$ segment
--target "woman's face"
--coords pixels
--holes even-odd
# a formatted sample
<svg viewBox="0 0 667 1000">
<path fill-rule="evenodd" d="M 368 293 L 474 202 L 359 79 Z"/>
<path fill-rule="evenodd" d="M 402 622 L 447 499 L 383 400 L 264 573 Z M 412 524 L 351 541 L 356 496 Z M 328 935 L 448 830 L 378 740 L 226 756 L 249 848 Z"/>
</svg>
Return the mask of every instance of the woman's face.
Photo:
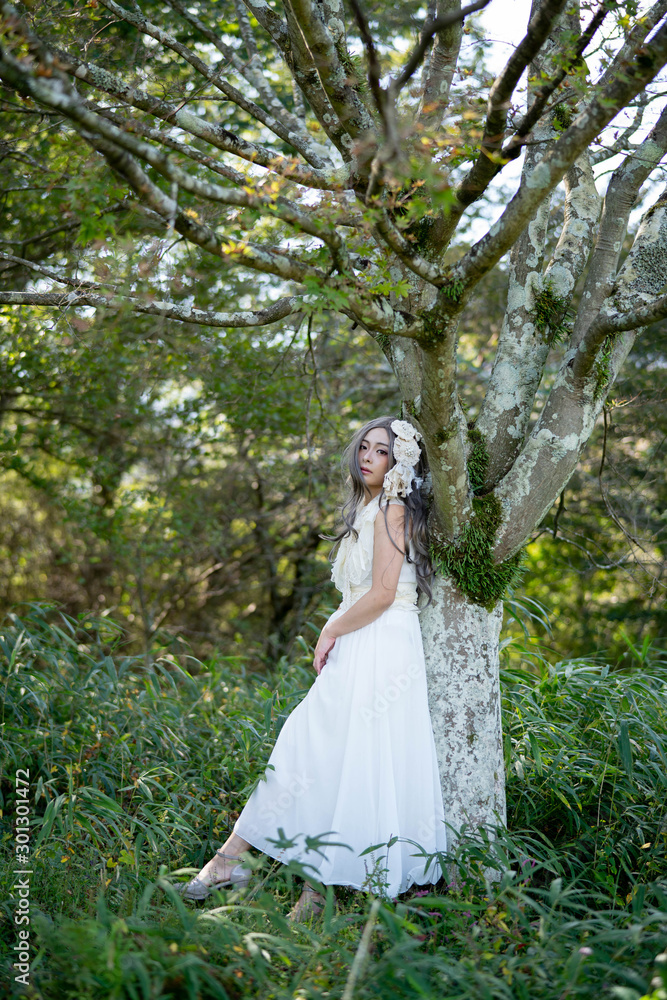
<svg viewBox="0 0 667 1000">
<path fill-rule="evenodd" d="M 358 458 L 364 483 L 371 494 L 372 499 L 381 491 L 384 478 L 389 466 L 389 436 L 386 429 L 380 427 L 369 430 L 360 444 Z"/>
</svg>

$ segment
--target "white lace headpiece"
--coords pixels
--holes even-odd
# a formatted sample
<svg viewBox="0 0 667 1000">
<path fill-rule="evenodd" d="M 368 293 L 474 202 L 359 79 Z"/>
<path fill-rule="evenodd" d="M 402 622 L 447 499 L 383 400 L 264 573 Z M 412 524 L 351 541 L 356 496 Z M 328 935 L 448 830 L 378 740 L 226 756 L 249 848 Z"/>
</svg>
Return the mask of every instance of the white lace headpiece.
<svg viewBox="0 0 667 1000">
<path fill-rule="evenodd" d="M 393 449 L 394 465 L 385 475 L 383 483 L 385 494 L 388 498 L 406 497 L 412 491 L 413 485 L 418 489 L 423 480 L 416 476 L 415 468 L 421 456 L 421 450 L 417 442 L 422 439 L 422 435 L 408 421 L 394 420 L 390 426 L 395 435 L 395 439 Z"/>
</svg>

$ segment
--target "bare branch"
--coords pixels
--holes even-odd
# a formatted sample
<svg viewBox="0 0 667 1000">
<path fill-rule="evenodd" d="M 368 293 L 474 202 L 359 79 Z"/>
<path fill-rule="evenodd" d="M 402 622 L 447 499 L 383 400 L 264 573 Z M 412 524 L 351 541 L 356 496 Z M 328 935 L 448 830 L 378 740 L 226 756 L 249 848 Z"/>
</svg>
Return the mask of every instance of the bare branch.
<svg viewBox="0 0 667 1000">
<path fill-rule="evenodd" d="M 605 338 L 609 335 L 631 330 L 637 330 L 654 323 L 667 317 L 667 295 L 663 295 L 652 302 L 629 311 L 617 314 L 609 314 L 602 313 L 587 331 L 587 339 L 593 344 L 601 345 Z"/>
<path fill-rule="evenodd" d="M 94 66 L 80 62 L 68 53 L 69 64 L 63 67 L 74 76 L 90 84 L 97 89 L 115 96 L 136 108 L 177 126 L 224 152 L 228 152 L 245 160 L 271 170 L 304 186 L 327 190 L 338 190 L 342 185 L 332 178 L 336 175 L 331 171 L 322 172 L 306 168 L 295 160 L 288 159 L 267 148 L 246 140 L 219 126 L 212 125 L 180 107 L 174 107 L 136 88 L 132 88 L 106 71 Z"/>
<path fill-rule="evenodd" d="M 434 37 L 428 65 L 424 64 L 423 76 L 424 80 L 423 89 L 417 120 L 417 131 L 439 127 L 448 104 L 450 89 L 459 53 L 463 31 L 463 21 L 458 19 L 448 27 L 442 28 Z M 438 0 L 434 20 L 443 18 L 453 13 L 460 13 L 460 0 Z"/>
<path fill-rule="evenodd" d="M 191 242 L 205 250 L 230 262 L 261 272 L 302 283 L 307 277 L 316 278 L 325 286 L 336 287 L 346 292 L 350 311 L 372 329 L 382 332 L 416 337 L 422 330 L 421 321 L 391 307 L 389 301 L 373 295 L 370 290 L 345 282 L 337 282 L 319 269 L 302 263 L 285 253 L 244 241 L 232 245 L 220 241 L 215 233 L 178 208 L 177 203 L 158 188 L 125 150 L 114 143 L 113 138 L 127 146 L 145 145 L 122 133 L 113 126 L 95 122 L 99 132 L 106 132 L 105 139 L 84 132 L 84 138 L 104 155 L 114 169 L 125 178 L 142 201 Z M 176 177 L 189 187 L 200 184 L 174 167 L 166 169 L 163 157 L 148 148 L 140 150 L 156 168 L 163 169 L 170 178 Z M 253 197 L 247 193 L 206 184 L 207 191 L 232 204 L 250 204 Z M 71 108 L 76 96 L 65 95 L 60 87 L 50 98 L 61 106 L 67 104 L 70 112 L 86 124 L 94 117 L 90 112 Z M 39 77 L 31 83 L 43 100 L 53 81 L 49 78 Z M 335 249 L 340 258 L 341 266 L 346 266 L 345 247 L 333 229 L 329 235 L 338 244 Z M 296 210 L 282 205 L 279 211 L 291 214 Z M 320 229 L 313 234 L 323 239 Z M 303 224 L 311 225 L 304 215 Z"/>
<path fill-rule="evenodd" d="M 367 205 L 371 201 L 379 184 L 384 165 L 400 156 L 400 139 L 396 114 L 396 107 L 391 91 L 384 90 L 380 84 L 382 72 L 377 50 L 364 14 L 358 0 L 349 0 L 359 27 L 360 34 L 366 50 L 369 86 L 383 126 L 384 141 L 371 160 L 369 173 L 367 169 L 369 156 L 367 151 L 360 173 L 367 180 L 365 198 Z"/>
<path fill-rule="evenodd" d="M 340 152 L 346 162 L 352 161 L 352 139 L 340 121 L 326 92 L 314 63 L 313 58 L 289 3 L 285 7 L 286 21 L 284 38 L 280 33 L 280 41 L 276 41 L 294 80 L 295 84 L 307 99 L 325 133 Z M 264 3 L 265 10 L 260 8 L 260 4 L 244 0 L 245 5 L 254 13 L 258 20 L 264 27 L 271 24 L 274 30 L 278 30 L 272 21 L 273 13 L 268 17 L 269 5 Z"/>
<path fill-rule="evenodd" d="M 598 83 L 598 87 L 610 84 L 618 72 L 625 65 L 634 61 L 645 40 L 667 13 L 667 0 L 658 0 L 644 15 L 639 17 L 613 61 L 607 68 Z"/>
<path fill-rule="evenodd" d="M 222 92 L 226 97 L 257 121 L 261 123 L 303 155 L 307 162 L 316 169 L 322 169 L 326 163 L 314 149 L 309 136 L 305 134 L 298 123 L 296 130 L 291 130 L 281 121 L 265 111 L 218 74 L 214 72 L 197 56 L 171 35 L 141 15 L 127 10 L 112 0 L 98 0 L 120 19 L 132 24 L 143 33 L 159 41 L 164 47 L 173 51 L 184 59 L 206 79 Z"/>
<path fill-rule="evenodd" d="M 302 297 L 292 296 L 280 299 L 265 309 L 254 311 L 242 310 L 235 312 L 211 312 L 194 308 L 190 305 L 158 301 L 143 301 L 137 296 L 120 296 L 105 290 L 99 285 L 91 285 L 92 290 L 86 290 L 86 282 L 80 282 L 77 290 L 67 293 L 50 292 L 46 293 L 15 291 L 0 292 L 0 304 L 16 305 L 69 306 L 88 306 L 114 308 L 130 305 L 134 312 L 160 316 L 194 324 L 235 327 L 264 326 L 304 309 L 305 304 Z M 349 308 L 342 310 L 345 314 L 362 323 L 370 330 L 388 335 L 416 339 L 422 331 L 421 321 L 400 310 L 393 310 L 388 299 L 360 289 L 349 294 Z M 55 280 L 76 284 L 47 269 L 39 268 L 26 260 L 25 264 Z M 247 244 L 248 251 L 264 256 L 266 264 L 275 263 L 265 248 L 252 248 Z M 320 274 L 324 285 L 341 288 L 345 286 Z M 267 266 L 255 268 L 272 274 Z M 8 255 L 0 255 L 0 260 L 4 257 L 19 260 Z"/>
<path fill-rule="evenodd" d="M 415 274 L 436 287 L 440 287 L 445 284 L 446 280 L 441 270 L 420 255 L 402 234 L 393 224 L 386 212 L 382 211 L 375 228 L 382 239 L 393 251 L 400 260 Z"/>
<path fill-rule="evenodd" d="M 465 207 L 478 198 L 498 171 L 498 155 L 502 147 L 512 95 L 525 69 L 541 49 L 568 0 L 544 0 L 538 11 L 528 24 L 526 34 L 493 84 L 489 93 L 486 123 L 478 157 L 457 190 L 457 200 Z"/>
<path fill-rule="evenodd" d="M 522 185 L 500 218 L 491 229 L 452 269 L 452 278 L 464 284 L 464 293 L 460 298 L 461 308 L 469 291 L 513 244 L 540 203 L 559 182 L 569 168 L 606 124 L 655 77 L 667 60 L 667 26 L 663 25 L 656 34 L 641 63 L 629 64 L 623 74 L 619 74 L 603 91 L 597 93 L 591 103 L 547 152 Z"/>
<path fill-rule="evenodd" d="M 524 143 L 523 141 L 537 123 L 544 112 L 549 99 L 558 88 L 570 71 L 579 64 L 584 52 L 608 13 L 608 9 L 603 3 L 593 17 L 591 21 L 580 37 L 574 51 L 561 68 L 552 78 L 535 91 L 533 100 L 527 112 L 516 127 L 515 133 L 501 152 L 501 158 L 506 159 L 513 159 L 517 157 Z"/>
<path fill-rule="evenodd" d="M 82 137 L 104 155 L 114 170 L 125 178 L 144 204 L 184 237 L 204 250 L 235 264 L 302 284 L 306 278 L 315 278 L 324 285 L 343 290 L 348 295 L 349 311 L 372 330 L 407 337 L 417 337 L 422 330 L 421 320 L 392 307 L 389 300 L 373 294 L 371 290 L 326 276 L 320 269 L 300 262 L 286 253 L 245 241 L 229 244 L 220 240 L 212 230 L 181 210 L 174 198 L 167 195 L 152 182 L 124 147 L 128 147 L 147 156 L 157 166 L 164 166 L 165 157 L 88 111 L 78 97 L 66 88 L 60 70 L 50 67 L 50 76 L 45 74 L 32 76 L 7 56 L 0 64 L 0 72 L 22 92 L 62 108 L 82 125 Z M 237 199 L 240 192 L 210 184 L 220 198 Z M 185 175 L 182 179 L 185 184 L 193 180 Z M 170 167 L 174 177 L 178 168 Z M 90 127 L 99 134 L 91 134 Z"/>
<path fill-rule="evenodd" d="M 525 143 L 525 138 L 536 124 L 546 107 L 549 97 L 554 93 L 569 71 L 578 64 L 585 50 L 609 11 L 603 3 L 595 14 L 580 38 L 573 55 L 554 77 L 548 81 L 536 92 L 534 101 L 526 114 L 520 121 L 513 136 L 501 151 L 501 159 L 506 160 L 516 159 Z M 640 18 L 623 47 L 616 56 L 613 62 L 597 85 L 600 88 L 612 82 L 622 68 L 625 62 L 634 58 L 635 50 L 656 25 L 667 10 L 667 0 L 660 0 L 644 17 Z M 598 161 L 592 160 L 593 164 Z"/>
<path fill-rule="evenodd" d="M 359 28 L 361 38 L 365 48 L 368 68 L 368 76 L 369 86 L 377 109 L 385 125 L 385 132 L 387 128 L 387 93 L 380 85 L 382 73 L 379 57 L 364 13 L 358 0 L 350 0 L 350 4 Z"/>
<path fill-rule="evenodd" d="M 242 139 L 226 129 L 212 125 L 178 106 L 174 107 L 158 98 L 130 85 L 102 68 L 83 61 L 73 54 L 59 51 L 51 53 L 18 15 L 12 6 L 3 0 L 0 4 L 0 9 L 11 21 L 13 31 L 18 32 L 25 38 L 33 55 L 41 64 L 46 75 L 58 68 L 89 84 L 97 90 L 108 93 L 134 107 L 173 124 L 219 149 L 276 172 L 305 186 L 334 191 L 340 188 L 333 171 L 320 172 L 283 157 L 268 149 Z M 4 79 L 13 88 L 20 89 L 20 81 L 29 78 L 31 71 L 24 65 L 19 63 L 6 52 L 5 61 L 7 67 Z"/>
<path fill-rule="evenodd" d="M 627 105 L 626 110 L 636 109 L 632 122 L 618 136 L 610 146 L 602 146 L 595 152 L 591 154 L 591 164 L 594 166 L 620 153 L 636 149 L 639 144 L 630 141 L 632 135 L 640 129 L 646 109 L 653 101 L 662 99 L 667 96 L 667 91 L 659 91 L 652 93 L 646 92 L 639 94 L 635 100 Z M 600 146 L 599 142 L 594 144 Z M 598 176 L 602 176 L 601 172 Z"/>
<path fill-rule="evenodd" d="M 240 0 L 234 0 L 243 38 L 249 57 L 249 63 L 244 63 L 233 49 L 223 43 L 218 33 L 211 29 L 198 18 L 187 5 L 179 0 L 166 0 L 170 8 L 176 11 L 205 38 L 216 47 L 235 70 L 254 87 L 268 109 L 291 130 L 301 132 L 306 138 L 308 134 L 303 122 L 286 108 L 265 76 L 247 15 Z"/>
<path fill-rule="evenodd" d="M 320 12 L 313 0 L 287 0 L 298 26 L 309 49 L 323 87 L 341 124 L 353 139 L 357 138 L 367 131 L 373 132 L 373 120 L 356 90 L 348 81 L 348 70 L 341 64 L 335 44 L 321 17 Z"/>
<path fill-rule="evenodd" d="M 234 207 L 254 208 L 271 217 L 277 218 L 323 241 L 331 251 L 334 264 L 341 273 L 350 272 L 350 267 L 344 242 L 336 230 L 317 219 L 313 220 L 310 214 L 286 199 L 252 194 L 245 188 L 241 191 L 199 180 L 174 164 L 163 154 L 154 150 L 152 146 L 130 136 L 113 125 L 107 125 L 92 114 L 78 107 L 73 100 L 64 112 L 85 127 L 91 129 L 147 162 L 163 176 L 183 189 L 211 201 Z M 43 83 L 40 89 L 44 90 L 49 85 Z M 61 107 L 65 101 L 60 97 Z"/>
<path fill-rule="evenodd" d="M 630 330 L 635 330 L 664 317 L 667 297 L 659 294 L 667 281 L 667 187 L 656 203 L 645 213 L 632 247 L 601 311 L 581 334 L 575 355 L 571 363 L 572 377 L 577 386 L 584 385 L 595 366 L 599 349 L 608 336 Z"/>
<path fill-rule="evenodd" d="M 234 5 L 242 37 L 249 59 L 259 55 L 256 41 L 242 0 L 234 0 Z"/>
<path fill-rule="evenodd" d="M 666 105 L 653 129 L 633 154 L 625 159 L 611 177 L 605 196 L 603 212 L 595 247 L 592 254 L 572 335 L 572 346 L 577 347 L 586 330 L 588 330 L 607 296 L 613 283 L 630 213 L 634 205 L 638 191 L 667 151 L 667 109 Z"/>
<path fill-rule="evenodd" d="M 526 34 L 490 90 L 487 107 L 487 118 L 480 150 L 476 160 L 457 188 L 455 202 L 449 210 L 438 233 L 438 246 L 446 246 L 456 228 L 465 209 L 480 197 L 507 162 L 520 152 L 521 146 L 517 146 L 515 154 L 509 156 L 503 147 L 508 114 L 511 104 L 511 97 L 526 66 L 536 58 L 561 14 L 567 0 L 547 0 L 530 20 Z M 531 110 L 537 106 L 543 107 L 539 91 L 535 96 Z M 568 67 L 579 59 L 578 50 Z M 564 68 L 558 83 L 566 73 Z"/>
<path fill-rule="evenodd" d="M 89 130 L 103 137 L 107 144 L 103 150 L 108 159 L 112 153 L 110 144 L 123 149 L 144 160 L 179 187 L 210 200 L 231 206 L 256 208 L 322 240 L 330 247 L 336 267 L 343 272 L 350 270 L 344 243 L 335 229 L 311 220 L 308 214 L 285 200 L 265 197 L 234 188 L 228 188 L 193 177 L 170 161 L 168 157 L 140 139 L 133 137 L 101 117 L 88 110 L 62 73 L 51 77 L 28 77 L 22 81 L 23 92 L 38 102 L 58 109 L 82 129 Z M 148 193 L 149 206 L 167 218 L 158 206 L 164 197 L 143 173 L 141 181 L 135 170 L 125 174 L 138 192 Z M 207 230 L 206 242 L 210 244 L 212 231 Z M 128 163 L 121 159 L 125 170 L 129 169 Z M 200 240 L 204 231 L 203 226 L 198 232 Z"/>
<path fill-rule="evenodd" d="M 102 287 L 98 283 L 79 279 L 73 279 L 66 276 L 62 276 L 52 269 L 23 258 L 13 255 L 0 252 L 0 261 L 5 261 L 19 265 L 58 282 L 79 289 L 85 289 L 92 288 L 99 289 Z M 0 275 L 11 270 L 7 268 L 5 269 L 0 269 Z"/>
<path fill-rule="evenodd" d="M 299 312 L 303 307 L 302 298 L 292 296 L 280 299 L 265 309 L 253 311 L 243 310 L 228 312 L 215 312 L 198 309 L 190 305 L 155 300 L 151 302 L 143 301 L 137 297 L 96 294 L 88 291 L 62 292 L 0 292 L 0 305 L 34 305 L 56 307 L 60 309 L 88 306 L 112 311 L 130 306 L 134 313 L 156 316 L 185 323 L 205 326 L 238 328 L 267 326 Z"/>
<path fill-rule="evenodd" d="M 342 313 L 360 324 L 370 332 L 384 334 L 390 336 L 418 341 L 423 334 L 423 322 L 421 318 L 400 309 L 394 308 L 387 297 L 374 295 L 366 293 L 355 292 L 348 295 L 348 307 L 341 308 Z"/>
<path fill-rule="evenodd" d="M 644 93 L 639 95 L 637 102 L 637 107 L 631 124 L 625 129 L 621 133 L 611 146 L 602 148 L 591 155 L 591 164 L 596 165 L 620 153 L 626 152 L 634 148 L 630 140 L 641 125 L 643 117 L 644 110 L 648 103 L 649 97 L 648 93 Z"/>
<path fill-rule="evenodd" d="M 187 145 L 172 138 L 164 132 L 146 125 L 138 120 L 120 115 L 102 106 L 86 100 L 85 107 L 113 123 L 125 133 L 140 135 L 153 140 L 170 149 L 207 168 L 237 185 L 247 185 L 247 179 L 244 175 L 216 159 L 201 152 L 192 146 Z"/>
<path fill-rule="evenodd" d="M 296 260 L 289 255 L 270 248 L 255 245 L 243 240 L 231 245 L 221 240 L 214 231 L 180 210 L 176 201 L 162 192 L 148 177 L 129 153 L 107 140 L 94 135 L 84 134 L 84 138 L 95 148 L 103 154 L 114 170 L 124 177 L 143 202 L 159 215 L 164 221 L 191 242 L 214 255 L 257 271 L 300 282 L 307 277 L 325 278 L 324 273 L 319 269 Z"/>
<path fill-rule="evenodd" d="M 289 45 L 289 31 L 286 23 L 270 6 L 265 0 L 243 0 L 246 7 L 269 35 L 276 44 L 281 52 L 285 53 Z"/>
<path fill-rule="evenodd" d="M 396 110 L 396 100 L 401 88 L 400 79 L 391 81 L 387 89 L 382 88 L 380 82 L 382 74 L 379 58 L 366 18 L 358 0 L 350 0 L 365 48 L 367 57 L 369 86 L 383 125 L 384 143 L 372 156 L 374 150 L 368 148 L 364 153 L 364 161 L 359 172 L 361 178 L 366 180 L 365 202 L 369 203 L 380 184 L 384 166 L 401 156 L 401 139 L 398 128 Z M 467 8 L 462 12 L 458 3 L 454 11 L 438 19 L 434 23 L 440 24 L 443 29 L 454 24 L 460 25 L 465 15 L 473 8 Z M 426 26 L 422 38 L 422 42 L 427 35 L 430 40 L 433 36 L 432 26 Z"/>
<path fill-rule="evenodd" d="M 429 44 L 436 34 L 445 30 L 455 23 L 463 21 L 466 17 L 486 7 L 491 0 L 478 0 L 466 7 L 437 18 L 429 24 L 425 25 L 420 40 L 411 53 L 405 65 L 397 77 L 392 80 L 390 86 L 395 96 L 408 82 L 422 63 Z"/>
</svg>

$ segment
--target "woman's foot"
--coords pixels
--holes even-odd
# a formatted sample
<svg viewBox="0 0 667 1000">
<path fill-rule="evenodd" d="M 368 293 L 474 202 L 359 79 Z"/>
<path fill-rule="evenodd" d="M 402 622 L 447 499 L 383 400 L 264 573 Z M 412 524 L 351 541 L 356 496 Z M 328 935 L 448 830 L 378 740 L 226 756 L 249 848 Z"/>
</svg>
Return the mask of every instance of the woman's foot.
<svg viewBox="0 0 667 1000">
<path fill-rule="evenodd" d="M 195 901 L 200 901 L 209 897 L 214 889 L 231 888 L 239 889 L 247 886 L 251 879 L 251 873 L 241 865 L 236 863 L 236 856 L 223 856 L 223 866 L 209 863 L 202 871 L 202 876 L 196 876 L 180 888 L 184 898 Z M 231 865 L 231 870 L 227 871 L 224 865 Z"/>
<path fill-rule="evenodd" d="M 240 857 L 235 854 L 231 857 L 234 852 L 224 851 L 221 847 L 220 851 L 226 855 L 223 858 L 217 851 L 213 856 L 201 870 L 196 877 L 200 882 L 207 886 L 211 886 L 217 883 L 229 881 L 231 877 L 232 870 L 241 863 Z"/>
<path fill-rule="evenodd" d="M 183 893 L 186 898 L 196 900 L 208 898 L 211 888 L 235 885 L 240 888 L 247 884 L 250 878 L 250 871 L 241 868 L 240 855 L 250 847 L 249 843 L 232 834 L 225 843 L 213 856 L 195 877 L 182 888 Z"/>
<path fill-rule="evenodd" d="M 289 922 L 301 922 L 307 919 L 311 916 L 318 916 L 324 908 L 325 901 L 325 897 L 307 883 L 306 883 L 299 899 L 288 915 Z"/>
</svg>

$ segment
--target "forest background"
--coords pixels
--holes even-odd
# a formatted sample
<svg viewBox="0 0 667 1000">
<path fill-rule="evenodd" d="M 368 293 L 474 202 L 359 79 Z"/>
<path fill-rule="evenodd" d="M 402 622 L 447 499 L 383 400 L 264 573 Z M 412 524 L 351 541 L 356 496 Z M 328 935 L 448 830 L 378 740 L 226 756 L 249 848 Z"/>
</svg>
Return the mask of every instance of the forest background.
<svg viewBox="0 0 667 1000">
<path fill-rule="evenodd" d="M 0 613 L 23 601 L 52 601 L 74 615 L 90 611 L 114 616 L 126 626 L 131 648 L 246 654 L 254 667 L 266 668 L 292 649 L 298 635 L 310 640 L 338 599 L 329 580 L 328 545 L 319 535 L 332 532 L 344 486 L 338 458 L 353 429 L 377 413 L 401 414 L 398 384 L 379 345 L 334 310 L 257 329 L 228 331 L 118 310 L 23 307 L 0 310 Z M 619 655 L 627 638 L 640 643 L 664 633 L 667 427 L 663 321 L 647 329 L 636 342 L 576 472 L 526 548 L 525 573 L 515 597 L 541 602 L 553 617 L 554 650 L 580 656 L 593 648 Z M 71 137 L 61 131 L 57 116 L 27 114 L 6 95 L 3 108 L 7 138 L 0 251 L 38 261 L 59 252 L 76 258 L 93 239 L 91 260 L 97 279 L 126 274 L 143 283 L 148 302 L 167 288 L 174 302 L 217 307 L 261 308 L 267 291 L 260 275 L 220 268 L 204 254 L 194 258 L 166 233 L 146 234 L 147 219 L 117 224 L 112 204 L 115 183 L 107 165 L 80 145 L 74 158 Z M 458 360 L 461 402 L 470 420 L 478 413 L 480 388 L 488 379 L 506 304 L 507 273 L 501 260 L 467 308 L 461 324 Z M 459 71 L 487 87 L 521 33 L 530 5 L 515 2 L 516 26 L 511 28 L 495 5 L 468 20 Z M 501 210 L 517 180 L 511 164 L 494 182 L 487 197 L 467 210 L 470 243 Z M 11 154 L 12 140 L 28 124 L 33 148 L 39 149 L 44 188 L 23 179 L 34 166 Z M 31 272 L 11 260 L 0 261 L 0 291 L 28 281 Z M 534 408 L 538 414 L 559 364 L 556 341 Z M 402 17 L 378 26 L 379 38 L 408 41 Z M 104 49 L 109 20 L 103 9 L 85 14 L 100 26 L 91 45 Z M 564 197 L 560 187 L 552 204 L 551 232 L 558 233 Z M 621 156 L 597 169 L 600 191 Z M 657 172 L 637 204 L 657 196 Z M 635 112 L 647 128 L 656 116 L 644 105 Z M 640 213 L 635 211 L 624 245 L 631 247 Z M 153 57 L 145 37 L 134 61 Z M 129 27 L 118 22 L 111 29 L 123 36 Z"/>
<path fill-rule="evenodd" d="M 320 537 L 333 531 L 345 487 L 339 457 L 353 430 L 377 413 L 399 414 L 399 390 L 384 354 L 370 338 L 336 317 L 286 330 L 281 323 L 266 331 L 203 331 L 164 318 L 98 314 L 84 320 L 67 312 L 5 308 L 2 320 L 2 475 L 0 479 L 0 610 L 28 601 L 53 601 L 72 615 L 92 612 L 111 616 L 126 627 L 130 649 L 245 655 L 254 669 L 270 669 L 280 656 L 290 654 L 299 635 L 311 643 L 337 601 L 327 558 L 332 544 Z M 555 657 L 605 651 L 610 657 L 665 632 L 667 407 L 664 371 L 665 323 L 659 323 L 638 338 L 576 472 L 527 547 L 524 578 L 513 596 L 540 618 L 548 608 Z M 507 291 L 502 266 L 485 279 L 486 287 L 464 315 L 458 362 L 463 406 L 474 414 L 477 378 L 491 373 L 488 345 L 497 339 Z M 168 282 L 194 284 L 202 302 L 219 275 L 179 260 L 168 266 Z M 63 194 L 63 213 L 74 227 L 85 223 L 88 207 L 81 194 Z M 253 281 L 228 275 L 230 302 L 253 297 Z M 156 239 L 148 251 L 158 259 L 169 244 Z M 511 632 L 513 603 L 509 602 L 506 626 Z"/>
</svg>

